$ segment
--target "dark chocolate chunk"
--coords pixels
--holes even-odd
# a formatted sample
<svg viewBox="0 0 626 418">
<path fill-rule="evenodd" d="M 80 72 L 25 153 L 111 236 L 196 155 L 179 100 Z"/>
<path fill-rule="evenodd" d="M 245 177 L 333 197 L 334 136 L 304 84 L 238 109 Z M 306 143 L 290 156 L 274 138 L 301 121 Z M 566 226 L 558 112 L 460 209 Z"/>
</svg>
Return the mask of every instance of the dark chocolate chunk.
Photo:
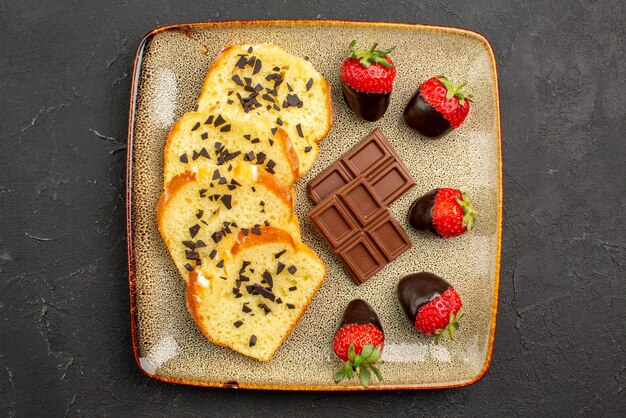
<svg viewBox="0 0 626 418">
<path fill-rule="evenodd" d="M 304 152 L 307 153 L 311 151 L 312 149 L 312 147 L 311 146 L 307 146 L 304 148 Z"/>
<path fill-rule="evenodd" d="M 248 140 L 250 140 L 251 136 L 250 134 L 244 134 L 243 137 Z"/>
<path fill-rule="evenodd" d="M 251 310 L 253 309 L 249 308 L 245 303 L 242 308 L 242 312 L 247 313 L 249 313 L 253 311 Z"/>
<path fill-rule="evenodd" d="M 277 72 L 280 71 L 280 67 L 277 67 L 277 66 L 273 68 L 273 71 Z"/>
<path fill-rule="evenodd" d="M 199 255 L 197 252 L 190 250 L 185 250 L 186 259 L 191 260 L 197 260 L 199 259 Z"/>
<path fill-rule="evenodd" d="M 252 73 L 253 75 L 258 74 L 262 67 L 262 63 L 260 59 L 257 59 L 254 65 L 253 73 Z"/>
<path fill-rule="evenodd" d="M 190 241 L 186 240 L 187 241 L 182 241 L 182 243 L 183 245 L 191 250 L 194 250 L 196 247 L 196 245 L 194 241 Z"/>
<path fill-rule="evenodd" d="M 184 264 L 186 265 L 184 266 L 186 270 L 190 272 L 193 271 L 193 266 L 192 268 L 191 264 L 187 263 L 188 264 Z"/>
<path fill-rule="evenodd" d="M 195 224 L 195 225 L 189 228 L 189 233 L 190 231 L 191 238 L 194 238 L 199 231 L 201 227 L 197 224 Z"/>
<path fill-rule="evenodd" d="M 286 83 L 288 88 L 289 92 L 293 92 L 293 89 L 289 83 Z"/>
<path fill-rule="evenodd" d="M 223 185 L 223 184 L 227 184 L 227 179 L 225 177 L 221 177 L 218 182 L 218 184 Z"/>
<path fill-rule="evenodd" d="M 279 252 L 274 254 L 275 258 L 278 258 L 282 256 L 287 250 L 285 249 Z"/>
<path fill-rule="evenodd" d="M 277 127 L 273 127 L 272 129 L 271 127 L 271 131 L 272 135 L 275 135 L 278 129 Z"/>
<path fill-rule="evenodd" d="M 219 169 L 215 169 L 213 174 L 212 176 L 212 180 L 216 180 L 222 177 L 221 176 Z"/>
<path fill-rule="evenodd" d="M 208 134 L 207 132 L 203 132 L 201 135 L 201 139 L 204 140 L 206 140 L 208 138 Z"/>
<path fill-rule="evenodd" d="M 200 122 L 197 122 L 191 129 L 191 131 L 195 131 L 196 130 L 201 126 Z"/>
<path fill-rule="evenodd" d="M 270 225 L 269 221 L 265 220 L 264 223 L 265 226 L 267 227 L 271 226 Z"/>
<path fill-rule="evenodd" d="M 211 124 L 213 121 L 214 117 L 215 116 L 212 115 L 208 116 L 208 117 L 204 123 L 205 124 Z"/>
<path fill-rule="evenodd" d="M 306 90 L 309 91 L 313 84 L 313 79 L 311 78 L 307 81 L 306 86 Z"/>
<path fill-rule="evenodd" d="M 239 320 L 235 322 L 234 323 L 233 325 L 237 328 L 241 327 L 243 324 L 244 323 L 240 320 Z"/>
<path fill-rule="evenodd" d="M 249 231 L 247 228 L 241 228 L 241 232 L 242 232 L 244 236 L 247 236 Z"/>
<path fill-rule="evenodd" d="M 208 151 L 203 147 L 199 153 L 199 155 L 204 157 L 208 159 L 210 158 Z"/>
<path fill-rule="evenodd" d="M 253 52 L 253 48 L 254 47 L 250 46 L 247 51 L 248 53 L 252 53 Z"/>
<path fill-rule="evenodd" d="M 250 141 L 252 142 L 250 143 L 255 144 L 260 142 L 260 139 L 259 138 L 255 138 Z"/>
<path fill-rule="evenodd" d="M 280 262 L 279 261 L 277 265 L 277 269 L 276 273 L 277 275 L 281 273 L 284 269 L 287 266 L 284 263 Z"/>
<path fill-rule="evenodd" d="M 281 118 L 279 116 L 276 120 L 276 122 L 279 126 L 283 126 L 283 122 Z"/>
<path fill-rule="evenodd" d="M 269 145 L 272 146 L 273 146 L 274 142 L 271 138 L 268 138 Z"/>
<path fill-rule="evenodd" d="M 194 150 L 193 152 L 192 159 L 194 162 L 198 157 L 199 159 L 200 154 Z"/>
<path fill-rule="evenodd" d="M 235 66 L 241 69 L 244 69 L 246 65 L 247 61 L 247 59 L 242 55 L 241 54 Z"/>
<path fill-rule="evenodd" d="M 201 248 L 206 247 L 206 243 L 202 240 L 198 240 L 195 245 L 195 248 Z"/>
<path fill-rule="evenodd" d="M 225 207 L 229 210 L 232 208 L 232 196 L 228 194 L 226 194 L 221 197 L 221 200 Z"/>
<path fill-rule="evenodd" d="M 196 212 L 196 216 L 199 220 L 203 215 L 204 211 L 200 209 L 199 209 L 197 213 Z"/>
<path fill-rule="evenodd" d="M 301 124 L 297 124 L 296 127 L 298 135 L 302 138 L 304 137 L 302 129 Z"/>
<path fill-rule="evenodd" d="M 186 153 L 185 153 L 180 156 L 180 161 L 183 163 L 188 163 L 188 158 Z"/>
<path fill-rule="evenodd" d="M 256 227 L 252 228 L 251 228 L 250 232 L 256 235 L 261 235 L 261 231 L 260 228 Z"/>
<path fill-rule="evenodd" d="M 290 309 L 295 309 L 295 305 L 288 303 L 285 305 Z"/>
<path fill-rule="evenodd" d="M 216 257 L 217 252 L 214 248 L 209 255 L 210 259 L 214 259 L 215 255 Z"/>
<path fill-rule="evenodd" d="M 257 341 L 257 337 L 254 335 L 253 334 L 250 338 L 249 342 L 249 346 L 252 347 L 256 345 Z M 251 47 L 250 50 L 252 49 Z"/>
<path fill-rule="evenodd" d="M 255 283 L 253 286 L 254 290 L 254 293 L 258 294 L 262 296 L 267 299 L 271 300 L 272 302 L 275 300 L 275 296 L 269 289 L 265 288 L 260 285 Z"/>
<path fill-rule="evenodd" d="M 224 264 L 224 260 L 220 260 L 216 265 L 217 268 L 223 268 Z"/>
<path fill-rule="evenodd" d="M 237 74 L 236 74 L 231 77 L 232 81 L 234 81 L 237 85 L 242 86 L 244 85 L 239 75 Z"/>
<path fill-rule="evenodd" d="M 269 286 L 271 289 L 273 286 L 273 279 L 271 275 L 268 270 L 265 270 L 262 274 L 262 276 L 265 281 Z"/>
<path fill-rule="evenodd" d="M 297 290 L 297 286 L 293 286 L 288 288 L 289 291 L 293 291 Z"/>
<path fill-rule="evenodd" d="M 229 132 L 231 129 L 231 124 L 226 124 L 228 125 L 224 125 L 221 129 L 220 127 L 220 132 Z"/>
<path fill-rule="evenodd" d="M 287 270 L 288 270 L 291 275 L 292 273 L 292 275 L 296 273 L 297 269 L 295 266 L 296 265 L 292 265 L 287 268 Z"/>
<path fill-rule="evenodd" d="M 257 306 L 264 310 L 265 315 L 266 315 L 271 312 L 271 310 L 266 304 L 262 303 L 261 303 Z"/>
<path fill-rule="evenodd" d="M 251 151 L 245 154 L 244 155 L 243 160 L 246 161 L 252 161 L 254 158 L 254 153 L 255 152 Z"/>
<path fill-rule="evenodd" d="M 275 302 L 277 304 L 282 304 L 283 302 L 281 298 L 277 298 Z"/>
<path fill-rule="evenodd" d="M 221 125 L 227 121 L 220 115 L 219 114 L 215 120 L 214 125 L 216 127 L 217 127 Z"/>
</svg>

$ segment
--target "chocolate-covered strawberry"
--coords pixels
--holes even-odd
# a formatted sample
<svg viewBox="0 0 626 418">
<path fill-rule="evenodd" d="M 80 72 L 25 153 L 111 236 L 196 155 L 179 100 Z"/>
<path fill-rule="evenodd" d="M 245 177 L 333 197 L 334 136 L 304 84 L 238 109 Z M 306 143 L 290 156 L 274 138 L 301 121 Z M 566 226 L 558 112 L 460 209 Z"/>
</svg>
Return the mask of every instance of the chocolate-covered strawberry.
<svg viewBox="0 0 626 418">
<path fill-rule="evenodd" d="M 437 76 L 429 79 L 420 85 L 418 89 L 411 98 L 405 108 L 403 115 L 405 123 L 425 137 L 438 138 L 459 127 L 465 119 L 470 109 L 470 99 L 459 90 L 466 84 L 455 85 L 444 76 Z"/>
<path fill-rule="evenodd" d="M 369 50 L 356 49 L 356 40 L 353 40 L 349 47 L 349 57 L 343 63 L 341 69 L 341 84 L 346 102 L 357 116 L 367 121 L 375 121 L 381 118 L 387 110 L 394 81 L 396 74 L 396 70 L 392 61 L 388 56 L 395 47 L 380 50 L 376 49 L 377 43 L 373 44 Z"/>
<path fill-rule="evenodd" d="M 336 372 L 334 378 L 337 383 L 346 378 L 352 378 L 356 374 L 363 386 L 368 388 L 371 378 L 371 373 L 375 374 L 379 381 L 382 381 L 382 376 L 378 368 L 384 344 L 384 334 L 379 318 L 369 303 L 361 299 L 355 299 L 350 302 L 345 310 L 340 324 L 333 341 L 333 349 L 335 353 L 344 363 Z"/>
<path fill-rule="evenodd" d="M 435 234 L 444 238 L 454 237 L 460 235 L 466 231 L 472 230 L 475 224 L 478 213 L 473 207 L 469 195 L 457 189 L 449 188 L 439 188 L 429 192 L 418 199 L 413 203 L 409 211 L 408 216 L 409 224 L 414 228 L 418 230 L 429 230 Z"/>
<path fill-rule="evenodd" d="M 400 280 L 397 289 L 397 295 L 407 317 L 415 329 L 425 334 L 434 336 L 434 343 L 438 344 L 441 336 L 448 332 L 451 339 L 455 339 L 453 330 L 459 327 L 459 321 L 464 314 L 462 307 L 462 302 L 456 290 L 444 279 L 427 271 L 409 275 Z"/>
</svg>

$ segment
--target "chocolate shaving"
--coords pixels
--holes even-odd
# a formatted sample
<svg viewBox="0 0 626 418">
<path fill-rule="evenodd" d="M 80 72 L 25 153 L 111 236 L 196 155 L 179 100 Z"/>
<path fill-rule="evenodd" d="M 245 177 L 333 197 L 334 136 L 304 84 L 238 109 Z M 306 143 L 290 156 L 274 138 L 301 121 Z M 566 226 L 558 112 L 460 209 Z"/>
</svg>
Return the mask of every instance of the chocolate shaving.
<svg viewBox="0 0 626 418">
<path fill-rule="evenodd" d="M 308 82 L 307 80 L 306 86 L 306 90 L 309 91 L 313 84 L 313 80 L 311 77 Z"/>
<path fill-rule="evenodd" d="M 193 131 L 197 130 L 200 126 L 201 125 L 200 122 L 197 122 L 191 129 L 191 131 Z"/>
<path fill-rule="evenodd" d="M 279 252 L 274 254 L 275 258 L 277 259 L 281 257 L 284 253 L 286 253 L 287 250 L 285 249 Z"/>
<path fill-rule="evenodd" d="M 273 279 L 271 275 L 268 270 L 265 270 L 262 274 L 263 279 L 264 279 L 271 289 L 273 286 Z"/>
</svg>

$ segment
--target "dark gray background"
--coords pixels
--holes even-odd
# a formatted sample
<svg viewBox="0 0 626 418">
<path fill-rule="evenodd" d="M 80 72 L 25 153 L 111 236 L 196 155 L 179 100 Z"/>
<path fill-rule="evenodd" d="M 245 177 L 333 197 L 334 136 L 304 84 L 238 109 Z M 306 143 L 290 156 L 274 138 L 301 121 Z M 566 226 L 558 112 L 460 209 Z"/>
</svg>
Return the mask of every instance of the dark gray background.
<svg viewBox="0 0 626 418">
<path fill-rule="evenodd" d="M 462 1 L 447 5 L 435 0 L 391 4 L 329 1 L 154 1 L 150 5 L 137 2 L 1 1 L 0 7 L 0 415 L 18 416 L 171 415 L 383 415 L 591 415 L 616 416 L 626 408 L 626 281 L 625 169 L 626 89 L 626 1 Z M 288 393 L 216 390 L 163 384 L 144 377 L 134 363 L 130 343 L 125 225 L 125 151 L 130 78 L 134 53 L 143 34 L 157 26 L 190 21 L 275 18 L 304 18 L 400 21 L 458 26 L 480 31 L 491 41 L 497 57 L 501 92 L 505 186 L 505 218 L 499 311 L 493 361 L 486 378 L 471 387 L 441 391 L 343 394 L 339 393 Z"/>
</svg>

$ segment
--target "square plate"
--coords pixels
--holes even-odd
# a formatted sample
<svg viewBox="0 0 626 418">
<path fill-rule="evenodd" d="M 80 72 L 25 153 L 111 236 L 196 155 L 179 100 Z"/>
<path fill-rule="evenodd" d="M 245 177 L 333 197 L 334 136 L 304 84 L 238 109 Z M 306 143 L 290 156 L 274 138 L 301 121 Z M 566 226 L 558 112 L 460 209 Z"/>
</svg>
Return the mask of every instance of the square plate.
<svg viewBox="0 0 626 418">
<path fill-rule="evenodd" d="M 493 51 L 483 36 L 463 29 L 406 24 L 332 21 L 242 21 L 202 23 L 170 26 L 150 32 L 140 44 L 135 62 L 130 105 L 127 171 L 127 222 L 132 333 L 134 353 L 142 372 L 161 381 L 208 386 L 292 390 L 362 390 L 356 382 L 333 383 L 333 372 L 339 364 L 332 351 L 332 338 L 345 306 L 352 298 L 365 298 L 379 313 L 386 337 L 382 369 L 385 381 L 371 385 L 369 389 L 427 389 L 463 386 L 476 382 L 485 374 L 490 362 L 495 329 L 498 292 L 502 215 L 501 137 L 496 66 Z M 328 277 L 298 325 L 271 361 L 264 364 L 208 342 L 198 331 L 185 306 L 184 285 L 156 228 L 156 205 L 162 189 L 163 147 L 171 124 L 195 106 L 207 68 L 221 48 L 230 43 L 267 43 L 276 43 L 295 55 L 307 56 L 330 83 L 334 109 L 332 130 L 321 144 L 321 154 L 311 171 L 297 183 L 296 211 L 301 222 L 303 240 L 316 251 L 328 267 Z M 413 247 L 361 286 L 354 286 L 337 258 L 304 215 L 312 206 L 306 195 L 306 183 L 377 126 L 381 128 L 414 177 L 417 186 L 389 208 L 414 243 Z M 357 119 L 344 102 L 339 84 L 339 68 L 352 38 L 364 47 L 375 41 L 386 47 L 397 45 L 393 57 L 398 71 L 387 114 L 374 124 Z M 395 288 L 401 276 L 420 271 L 431 271 L 450 280 L 463 299 L 466 313 L 455 341 L 445 339 L 437 346 L 411 328 L 397 302 Z M 467 81 L 466 92 L 473 96 L 472 109 L 463 126 L 439 140 L 424 140 L 402 122 L 402 109 L 421 81 L 443 73 L 456 82 Z M 415 198 L 439 186 L 457 187 L 469 192 L 480 215 L 476 229 L 460 238 L 445 240 L 411 230 L 407 222 L 407 211 Z"/>
</svg>

